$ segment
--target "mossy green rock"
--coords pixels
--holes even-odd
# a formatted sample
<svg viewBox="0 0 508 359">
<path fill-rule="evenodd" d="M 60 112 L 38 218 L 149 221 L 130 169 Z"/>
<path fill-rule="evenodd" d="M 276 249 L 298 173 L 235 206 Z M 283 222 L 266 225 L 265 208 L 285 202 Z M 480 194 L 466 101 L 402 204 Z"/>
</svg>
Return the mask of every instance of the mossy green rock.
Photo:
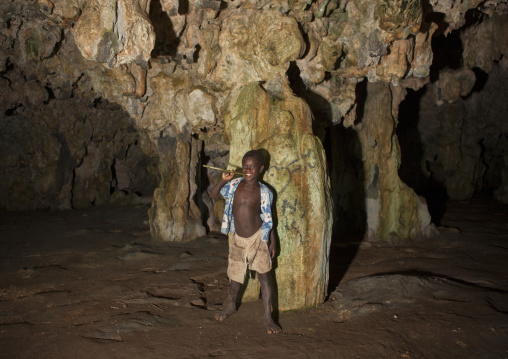
<svg viewBox="0 0 508 359">
<path fill-rule="evenodd" d="M 279 310 L 289 310 L 316 306 L 324 301 L 328 282 L 328 257 L 331 234 L 331 213 L 330 190 L 325 157 L 322 145 L 318 138 L 311 134 L 311 113 L 306 103 L 293 95 L 284 79 L 280 79 L 284 94 L 276 98 L 268 93 L 257 83 L 250 84 L 243 89 L 237 99 L 228 132 L 231 141 L 230 158 L 230 167 L 240 166 L 243 154 L 251 149 L 259 149 L 266 157 L 265 171 L 263 179 L 272 189 L 274 194 L 274 202 L 273 206 L 276 232 L 280 251 L 276 264 L 275 275 Z M 257 299 L 257 284 L 249 284 L 243 300 Z"/>
</svg>

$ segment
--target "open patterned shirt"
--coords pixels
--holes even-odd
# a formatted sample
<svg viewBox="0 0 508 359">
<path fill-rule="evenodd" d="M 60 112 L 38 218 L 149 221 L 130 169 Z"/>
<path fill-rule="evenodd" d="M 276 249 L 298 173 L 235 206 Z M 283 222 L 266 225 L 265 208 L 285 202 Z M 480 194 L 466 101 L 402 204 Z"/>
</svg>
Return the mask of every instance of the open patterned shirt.
<svg viewBox="0 0 508 359">
<path fill-rule="evenodd" d="M 235 229 L 233 213 L 233 204 L 234 194 L 239 184 L 244 178 L 238 178 L 232 180 L 223 186 L 220 191 L 221 195 L 225 198 L 226 202 L 222 224 L 221 230 L 222 234 L 235 233 Z M 273 194 L 267 186 L 259 182 L 260 186 L 260 198 L 262 226 L 262 239 L 267 242 L 273 225 L 271 209 L 271 205 L 273 200 Z"/>
</svg>

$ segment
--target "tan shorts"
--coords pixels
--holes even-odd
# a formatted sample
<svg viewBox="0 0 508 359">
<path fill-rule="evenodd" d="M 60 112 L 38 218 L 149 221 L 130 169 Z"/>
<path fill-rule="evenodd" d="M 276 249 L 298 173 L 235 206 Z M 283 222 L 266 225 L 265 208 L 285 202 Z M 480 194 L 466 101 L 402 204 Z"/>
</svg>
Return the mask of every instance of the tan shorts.
<svg viewBox="0 0 508 359">
<path fill-rule="evenodd" d="M 261 273 L 265 273 L 270 271 L 272 266 L 269 248 L 267 242 L 262 240 L 261 227 L 254 235 L 248 238 L 241 237 L 235 234 L 231 243 L 228 260 L 228 267 L 227 274 L 230 279 L 237 282 L 244 283 L 247 266 L 251 270 Z"/>
</svg>

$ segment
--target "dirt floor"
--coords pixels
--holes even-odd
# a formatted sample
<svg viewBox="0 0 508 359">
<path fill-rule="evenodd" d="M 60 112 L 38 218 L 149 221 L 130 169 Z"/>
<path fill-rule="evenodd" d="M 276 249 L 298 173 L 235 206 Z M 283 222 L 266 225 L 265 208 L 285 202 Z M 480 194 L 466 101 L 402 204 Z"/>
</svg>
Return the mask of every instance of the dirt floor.
<svg viewBox="0 0 508 359">
<path fill-rule="evenodd" d="M 0 217 L 0 358 L 203 358 L 207 357 L 252 358 L 508 358 L 508 208 L 485 199 L 475 199 L 471 201 L 448 202 L 439 236 L 397 246 L 384 243 L 367 243 L 343 239 L 332 242 L 331 273 L 331 291 L 327 302 L 315 309 L 277 313 L 277 320 L 284 330 L 278 335 L 267 335 L 262 320 L 262 301 L 242 304 L 237 314 L 221 324 L 212 318 L 226 298 L 228 283 L 225 273 L 227 264 L 227 239 L 217 234 L 186 243 L 161 242 L 150 239 L 147 223 L 147 206 L 112 207 L 58 212 L 2 213 Z"/>
</svg>

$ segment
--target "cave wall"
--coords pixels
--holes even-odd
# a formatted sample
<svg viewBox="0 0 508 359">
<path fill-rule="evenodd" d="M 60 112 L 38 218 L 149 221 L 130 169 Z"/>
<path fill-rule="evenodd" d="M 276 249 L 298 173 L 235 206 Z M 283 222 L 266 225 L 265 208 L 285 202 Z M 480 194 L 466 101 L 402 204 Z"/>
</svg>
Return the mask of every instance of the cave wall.
<svg viewBox="0 0 508 359">
<path fill-rule="evenodd" d="M 457 200 L 466 200 L 479 193 L 495 191 L 495 196 L 499 201 L 506 202 L 506 165 L 508 117 L 508 105 L 505 99 L 508 92 L 508 60 L 505 55 L 508 51 L 508 17 L 506 12 L 490 16 L 474 11 L 469 17 L 469 23 L 451 33 L 447 38 L 443 36 L 435 44 L 436 59 L 432 71 L 431 82 L 412 94 L 401 122 L 413 122 L 399 134 L 406 137 L 403 149 L 408 155 L 403 161 L 401 169 L 401 177 L 417 191 L 432 196 L 429 192 L 441 189 L 446 197 Z"/>
<path fill-rule="evenodd" d="M 466 89 L 478 83 L 469 70 L 478 68 L 487 73 L 505 70 L 503 26 L 495 19 L 506 14 L 506 1 L 456 1 L 382 0 L 257 1 L 93 0 L 2 0 L 0 14 L 2 18 L 0 75 L 2 98 L 2 168 L 10 172 L 1 191 L 18 195 L 6 198 L 4 206 L 11 209 L 48 207 L 67 208 L 106 203 L 127 193 L 154 192 L 149 216 L 152 237 L 172 241 L 191 240 L 219 227 L 223 202 L 210 200 L 206 193 L 221 174 L 201 168 L 200 164 L 235 167 L 244 150 L 295 139 L 290 151 L 273 150 L 272 163 L 291 168 L 291 155 L 301 159 L 299 170 L 308 177 L 297 180 L 308 188 L 294 195 L 303 203 L 277 207 L 277 211 L 292 209 L 296 225 L 289 225 L 281 240 L 282 253 L 296 266 L 303 262 L 314 270 L 305 283 L 319 283 L 314 292 L 298 288 L 299 306 L 311 306 L 321 302 L 326 284 L 331 221 L 335 230 L 355 230 L 367 234 L 367 238 L 399 241 L 429 235 L 433 230 L 425 199 L 398 176 L 405 149 L 400 147 L 399 107 L 409 91 L 426 91 L 418 106 L 428 123 L 415 124 L 422 138 L 437 137 L 422 130 L 433 122 L 437 127 L 455 123 L 457 112 L 446 110 L 448 105 L 459 107 L 460 117 L 488 104 Z M 464 42 L 464 69 L 442 70 L 439 79 L 432 78 L 433 38 L 472 28 Z M 470 152 L 472 160 L 460 160 L 461 174 L 479 177 L 487 155 L 506 164 L 506 152 L 490 151 L 485 135 L 479 145 L 462 143 L 449 158 Z M 451 191 L 464 192 L 458 180 L 468 181 L 447 169 L 438 172 L 443 156 L 431 162 L 434 177 L 443 172 Z M 322 217 L 317 240 L 305 238 L 308 228 L 317 228 L 309 216 L 299 223 L 296 219 L 301 208 Z M 477 37 L 470 20 L 471 9 L 476 12 L 490 28 Z M 245 103 L 242 93 L 253 85 L 270 100 L 253 97 Z M 506 186 L 506 173 L 488 175 L 488 182 Z M 288 288 L 296 282 L 288 278 L 279 282 L 279 290 L 293 293 Z M 291 244 L 301 237 L 305 240 L 297 254 L 290 254 Z M 421 155 L 439 150 L 431 142 L 422 145 Z M 442 101 L 443 94 L 453 97 L 459 87 L 457 101 Z M 458 84 L 443 92 L 445 78 Z M 473 124 L 478 115 L 458 122 Z M 309 247 L 319 256 L 305 257 Z M 272 185 L 281 192 L 277 180 Z M 438 105 L 444 114 L 432 109 Z M 243 122 L 245 129 L 234 128 Z M 269 172 L 265 179 L 270 184 Z"/>
<path fill-rule="evenodd" d="M 357 109 L 356 87 L 365 77 L 370 82 L 386 82 L 403 88 L 402 80 L 427 77 L 432 58 L 430 40 L 438 25 L 424 20 L 424 7 L 419 1 L 335 2 L 268 2 L 244 1 L 233 4 L 210 2 L 190 2 L 185 6 L 175 1 L 152 1 L 149 7 L 146 2 L 120 1 L 115 12 L 111 4 L 90 1 L 80 4 L 83 13 L 77 20 L 72 32 L 83 56 L 100 64 L 110 77 L 106 78 L 95 72 L 90 74 L 96 91 L 121 104 L 132 116 L 141 130 L 146 131 L 161 155 L 168 156 L 170 151 L 162 148 L 169 138 L 185 141 L 187 145 L 175 146 L 172 155 L 189 163 L 189 175 L 199 159 L 188 160 L 193 135 L 203 142 L 204 151 L 216 141 L 228 143 L 228 139 L 222 136 L 224 126 L 231 118 L 238 95 L 244 87 L 254 82 L 262 82 L 266 91 L 277 94 L 277 79 L 286 76 L 290 67 L 297 68 L 297 81 L 290 79 L 293 92 L 307 100 L 314 114 L 312 131 L 321 138 L 327 126 L 340 124 L 360 132 L 361 120 L 355 125 Z M 193 189 L 191 176 L 184 175 L 190 182 L 182 183 L 162 165 L 161 176 L 164 180 L 159 188 L 150 213 L 152 233 L 155 237 L 170 240 L 190 239 L 203 234 L 205 228 L 192 200 L 203 195 L 199 186 Z M 366 210 L 370 222 L 393 220 L 398 216 L 386 217 L 378 210 Z M 397 169 L 389 165 L 390 170 L 382 173 L 391 178 L 381 183 L 397 181 Z M 412 233 L 425 233 L 428 224 L 412 222 L 416 229 Z M 164 38 L 153 39 L 153 35 L 162 33 L 161 26 L 171 29 Z M 59 3 L 54 1 L 51 16 L 56 16 Z M 151 46 L 154 50 L 152 59 L 146 54 Z M 207 205 L 207 213 L 216 213 L 216 209 Z M 375 225 L 372 236 L 381 234 Z M 399 221 L 389 227 L 405 226 Z M 388 193 L 395 187 L 379 190 Z M 400 236 L 405 237 L 407 231 L 402 230 Z M 186 188 L 181 193 L 175 188 Z M 426 211 L 423 205 L 417 210 Z"/>
<path fill-rule="evenodd" d="M 110 203 L 125 203 L 139 200 L 141 196 L 151 196 L 159 181 L 157 154 L 151 147 L 147 137 L 138 131 L 132 118 L 120 105 L 111 102 L 97 94 L 83 70 L 89 66 L 73 44 L 69 29 L 50 22 L 35 4 L 5 1 L 0 6 L 1 27 L 0 80 L 0 166 L 2 173 L 0 180 L 0 208 L 12 210 L 29 210 L 45 208 L 60 209 L 78 208 Z"/>
</svg>

